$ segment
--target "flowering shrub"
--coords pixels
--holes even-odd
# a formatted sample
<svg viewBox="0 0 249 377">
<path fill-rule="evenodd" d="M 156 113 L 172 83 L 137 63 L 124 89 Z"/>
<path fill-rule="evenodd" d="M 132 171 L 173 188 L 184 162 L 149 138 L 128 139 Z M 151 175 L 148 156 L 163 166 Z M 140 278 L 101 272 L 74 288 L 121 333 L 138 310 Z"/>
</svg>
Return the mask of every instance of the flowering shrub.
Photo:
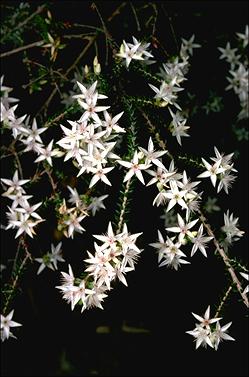
<svg viewBox="0 0 249 377">
<path fill-rule="evenodd" d="M 234 341 L 232 321 L 222 326 L 219 321 L 227 316 L 224 307 L 234 290 L 239 305 L 248 306 L 247 288 L 244 279 L 249 279 L 245 256 L 240 262 L 233 251 L 234 243 L 244 236 L 245 231 L 240 229 L 239 220 L 230 208 L 218 206 L 219 198 L 228 195 L 233 197 L 233 185 L 239 173 L 236 161 L 238 153 L 214 138 L 202 154 L 194 154 L 196 139 L 192 138 L 191 124 L 196 108 L 190 92 L 184 95 L 186 81 L 191 82 L 192 60 L 204 47 L 195 35 L 182 37 L 176 54 L 164 54 L 159 51 L 160 43 L 153 35 L 134 36 L 118 41 L 109 32 L 95 4 L 94 9 L 99 15 L 103 27 L 92 27 L 93 33 L 85 32 L 91 25 L 78 25 L 83 31 L 78 37 L 89 42 L 68 69 L 59 68 L 60 56 L 76 35 L 68 33 L 66 25 L 57 24 L 50 10 L 44 4 L 31 15 L 39 27 L 36 32 L 43 39 L 24 47 L 21 31 L 17 29 L 21 46 L 1 54 L 2 59 L 24 50 L 23 64 L 29 69 L 30 79 L 23 87 L 29 91 L 29 114 L 24 115 L 22 98 L 13 98 L 16 89 L 8 86 L 9 75 L 3 71 L 1 82 L 1 119 L 3 172 L 1 177 L 3 204 L 2 233 L 8 233 L 15 251 L 11 260 L 4 245 L 2 271 L 3 285 L 2 294 L 1 341 L 20 335 L 22 331 L 9 329 L 22 325 L 13 319 L 17 289 L 22 286 L 22 277 L 28 269 L 35 269 L 40 280 L 47 267 L 53 271 L 60 270 L 55 287 L 72 310 L 80 310 L 84 321 L 85 310 L 95 307 L 105 309 L 105 301 L 119 281 L 129 287 L 129 272 L 135 270 L 136 264 L 142 264 L 144 252 L 155 253 L 160 267 L 172 269 L 180 276 L 182 269 L 191 269 L 192 260 L 198 256 L 205 264 L 211 254 L 217 255 L 217 262 L 221 260 L 227 273 L 227 288 L 219 303 L 215 291 L 211 308 L 215 315 L 210 319 L 210 304 L 202 295 L 196 306 L 201 310 L 209 305 L 203 316 L 192 313 L 199 322 L 193 330 L 185 332 L 194 337 L 195 347 L 208 346 L 217 350 L 222 339 Z M 234 118 L 235 135 L 242 135 L 244 121 L 248 119 L 248 24 L 244 30 L 236 30 L 237 48 L 215 46 L 230 65 L 227 90 L 231 88 L 239 99 L 240 112 Z M 136 211 L 136 189 L 140 185 L 142 200 L 148 202 L 151 208 L 166 223 L 150 224 L 151 238 L 149 245 L 143 242 L 145 221 L 149 221 L 146 213 Z M 82 261 L 80 267 L 72 255 L 68 259 L 63 245 L 67 238 L 75 248 L 75 239 L 82 240 Z M 45 90 L 52 78 L 54 87 L 46 101 L 36 113 L 32 111 L 34 95 Z M 99 39 L 99 32 L 105 36 L 105 49 L 96 52 L 92 66 L 84 54 Z M 214 96 L 205 105 L 206 114 L 226 110 Z M 17 19 L 29 9 L 29 4 L 21 3 L 16 13 Z M 33 47 L 39 49 L 38 60 L 28 53 Z M 92 235 L 87 229 L 92 217 L 98 226 L 99 234 L 94 229 L 95 222 L 91 224 Z M 98 215 L 107 210 L 105 222 L 98 223 Z M 57 94 L 59 99 L 52 112 L 51 103 Z M 224 212 L 224 225 L 215 212 Z M 10 43 L 13 36 L 9 33 L 2 36 Z M 49 253 L 42 249 L 44 240 L 50 249 Z M 11 17 L 2 25 L 7 31 Z M 91 246 L 84 248 L 86 238 Z M 189 314 L 182 311 L 182 316 L 187 318 Z"/>
</svg>

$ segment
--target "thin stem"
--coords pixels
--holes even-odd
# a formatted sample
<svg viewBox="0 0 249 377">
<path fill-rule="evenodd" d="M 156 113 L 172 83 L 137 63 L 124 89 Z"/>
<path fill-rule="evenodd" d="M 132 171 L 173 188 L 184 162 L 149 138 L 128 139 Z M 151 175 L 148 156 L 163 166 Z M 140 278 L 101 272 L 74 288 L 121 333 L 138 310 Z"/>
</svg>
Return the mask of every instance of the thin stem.
<svg viewBox="0 0 249 377">
<path fill-rule="evenodd" d="M 127 202 L 128 198 L 128 194 L 131 182 L 131 179 L 129 179 L 126 184 L 125 189 L 125 193 L 124 191 L 122 205 L 119 218 L 117 230 L 117 233 L 120 233 L 124 222 L 124 216 Z"/>
<path fill-rule="evenodd" d="M 129 3 L 131 7 L 132 11 L 134 15 L 135 20 L 137 25 L 137 30 L 138 32 L 141 31 L 140 23 L 138 18 L 137 15 L 136 11 L 131 1 Z"/>
<path fill-rule="evenodd" d="M 18 154 L 14 149 L 13 152 L 18 168 L 21 180 L 22 178 L 23 180 L 23 172 L 22 168 Z"/>
<path fill-rule="evenodd" d="M 229 258 L 222 247 L 221 247 L 214 234 L 210 226 L 206 221 L 206 219 L 203 214 L 199 209 L 198 212 L 200 215 L 200 219 L 206 229 L 207 233 L 212 237 L 213 237 L 213 242 L 224 262 L 227 267 L 229 273 L 230 273 L 232 280 L 236 286 L 238 291 L 241 296 L 244 303 L 249 308 L 249 304 L 248 299 L 245 293 L 243 293 L 243 289 L 239 280 L 230 262 Z"/>
<path fill-rule="evenodd" d="M 22 85 L 22 88 L 25 89 L 27 88 L 36 82 L 40 80 L 49 74 L 47 73 L 45 73 L 40 76 L 31 81 L 27 84 Z"/>
<path fill-rule="evenodd" d="M 220 312 L 221 312 L 221 310 L 231 291 L 233 286 L 231 284 L 225 293 L 217 310 L 215 314 L 214 318 L 217 318 L 218 317 Z"/>
<path fill-rule="evenodd" d="M 106 51 L 106 55 L 105 64 L 107 67 L 108 63 L 108 39 L 110 36 L 110 35 L 107 29 L 103 19 L 100 13 L 96 4 L 96 3 L 93 2 L 93 6 L 97 13 L 102 24 L 105 36 Z"/>
<path fill-rule="evenodd" d="M 15 290 L 22 271 L 28 260 L 28 259 L 32 260 L 31 256 L 29 252 L 26 244 L 24 238 L 21 238 L 19 242 L 20 244 L 20 248 L 22 245 L 24 249 L 26 254 L 16 274 L 16 276 L 12 284 L 11 285 L 11 290 L 6 300 L 3 310 L 3 314 L 5 314 L 7 310 L 11 300 L 13 296 L 13 294 Z"/>
<path fill-rule="evenodd" d="M 17 48 L 3 53 L 1 55 L 0 53 L 0 58 L 6 57 L 12 55 L 21 51 L 29 49 L 34 47 L 38 47 L 42 45 L 45 42 L 42 40 L 40 41 L 34 42 L 30 44 L 23 46 Z"/>
<path fill-rule="evenodd" d="M 48 175 L 50 183 L 51 183 L 52 189 L 54 194 L 56 193 L 57 185 L 57 183 L 55 183 L 52 176 L 50 170 L 46 167 L 48 166 L 45 166 L 45 170 L 47 175 Z"/>
<path fill-rule="evenodd" d="M 120 10 L 126 6 L 127 4 L 126 0 L 125 2 L 124 2 L 118 6 L 115 10 L 107 20 L 109 22 L 115 17 L 120 14 Z"/>
<path fill-rule="evenodd" d="M 159 134 L 156 130 L 156 128 L 152 123 L 149 118 L 147 114 L 140 108 L 140 112 L 146 121 L 150 132 L 154 135 L 157 142 L 160 148 L 164 150 L 167 150 L 167 153 L 171 160 L 175 159 L 173 157 L 173 156 L 167 149 L 166 143 L 162 140 L 161 139 Z"/>
<path fill-rule="evenodd" d="M 171 17 L 169 16 L 167 11 L 166 10 L 164 6 L 164 4 L 162 4 L 162 8 L 164 13 L 168 19 L 170 27 L 174 41 L 176 45 L 177 51 L 179 51 L 179 48 L 175 32 L 171 21 Z"/>
<path fill-rule="evenodd" d="M 53 119 L 52 120 L 45 123 L 44 126 L 44 127 L 48 127 L 53 124 L 64 118 L 64 116 L 68 114 L 71 108 L 71 107 L 65 111 L 57 116 Z"/>
</svg>

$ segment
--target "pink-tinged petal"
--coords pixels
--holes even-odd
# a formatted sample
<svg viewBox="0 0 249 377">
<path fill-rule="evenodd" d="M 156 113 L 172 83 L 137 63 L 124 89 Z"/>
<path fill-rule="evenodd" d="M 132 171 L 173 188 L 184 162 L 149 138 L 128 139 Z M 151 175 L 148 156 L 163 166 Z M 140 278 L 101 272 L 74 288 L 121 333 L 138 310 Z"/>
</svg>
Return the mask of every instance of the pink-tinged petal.
<svg viewBox="0 0 249 377">
<path fill-rule="evenodd" d="M 184 221 L 180 215 L 181 214 L 177 214 L 178 223 L 180 228 L 183 228 L 185 226 L 185 222 Z"/>
<path fill-rule="evenodd" d="M 187 225 L 187 229 L 191 229 L 198 221 L 200 219 L 197 219 L 192 221 L 188 224 Z"/>
<path fill-rule="evenodd" d="M 213 173 L 210 177 L 212 183 L 214 187 L 215 187 L 217 179 L 217 176 L 214 174 Z"/>
<path fill-rule="evenodd" d="M 199 246 L 199 249 L 204 256 L 207 257 L 207 254 L 204 246 L 200 245 L 202 246 Z"/>
<path fill-rule="evenodd" d="M 203 340 L 201 338 L 197 338 L 196 343 L 196 349 L 198 349 L 198 348 L 202 343 Z"/>
<path fill-rule="evenodd" d="M 197 176 L 199 178 L 206 178 L 211 176 L 211 173 L 208 171 L 206 171 Z"/>
<path fill-rule="evenodd" d="M 45 268 L 45 264 L 42 263 L 39 268 L 37 272 L 37 275 L 41 273 Z"/>
<path fill-rule="evenodd" d="M 129 180 L 130 178 L 131 180 L 131 178 L 134 174 L 134 169 L 133 171 L 132 169 L 128 171 L 124 178 L 123 182 L 125 182 Z"/>
<path fill-rule="evenodd" d="M 170 211 L 175 205 L 176 204 L 176 200 L 175 199 L 171 199 L 167 207 L 167 208 L 166 212 Z"/>
<path fill-rule="evenodd" d="M 211 166 L 203 157 L 202 160 L 202 161 L 205 166 L 207 170 L 210 170 Z"/>
<path fill-rule="evenodd" d="M 223 326 L 222 325 L 221 331 L 225 331 L 224 332 L 231 326 L 232 322 L 229 322 L 229 323 Z"/>
<path fill-rule="evenodd" d="M 108 185 L 112 186 L 112 185 L 108 178 L 104 175 L 102 175 L 101 178 L 102 181 Z"/>
<path fill-rule="evenodd" d="M 137 177 L 141 182 L 141 183 L 145 185 L 144 179 L 142 174 L 140 170 L 137 170 L 135 173 L 135 174 Z"/>
<path fill-rule="evenodd" d="M 152 159 L 151 161 L 157 166 L 163 169 L 165 169 L 165 167 L 162 162 L 161 162 L 157 159 Z"/>
<path fill-rule="evenodd" d="M 218 318 L 214 318 L 209 320 L 210 325 L 212 323 L 214 323 L 222 319 L 222 317 Z"/>
<path fill-rule="evenodd" d="M 98 106 L 94 108 L 94 111 L 97 112 L 102 112 L 110 108 L 110 106 Z"/>
<path fill-rule="evenodd" d="M 223 339 L 228 340 L 235 341 L 235 339 L 229 335 L 225 333 L 223 333 L 222 336 Z"/>
<path fill-rule="evenodd" d="M 91 180 L 89 186 L 89 188 L 93 187 L 97 182 L 100 178 L 100 176 L 98 175 L 94 175 Z"/>
<path fill-rule="evenodd" d="M 24 231 L 24 229 L 23 228 L 19 228 L 15 236 L 15 238 L 19 237 Z"/>
<path fill-rule="evenodd" d="M 127 168 L 131 168 L 133 164 L 127 161 L 117 161 L 119 164 Z"/>
<path fill-rule="evenodd" d="M 206 343 L 212 348 L 214 348 L 214 347 L 209 337 L 207 336 L 205 339 Z"/>
<path fill-rule="evenodd" d="M 188 208 L 187 205 L 183 199 L 179 199 L 178 202 L 179 206 L 180 204 L 182 208 Z"/>
<path fill-rule="evenodd" d="M 209 305 L 205 312 L 204 317 L 206 320 L 209 319 L 210 315 L 210 305 Z"/>
<path fill-rule="evenodd" d="M 159 93 L 159 89 L 154 86 L 155 85 L 149 84 L 148 84 L 154 92 Z"/>
<path fill-rule="evenodd" d="M 122 116 L 124 112 L 123 110 L 122 112 L 113 117 L 112 122 L 112 124 L 116 124 L 118 121 Z"/>
<path fill-rule="evenodd" d="M 192 312 L 192 314 L 198 321 L 202 322 L 203 320 L 204 319 L 200 316 Z"/>
</svg>

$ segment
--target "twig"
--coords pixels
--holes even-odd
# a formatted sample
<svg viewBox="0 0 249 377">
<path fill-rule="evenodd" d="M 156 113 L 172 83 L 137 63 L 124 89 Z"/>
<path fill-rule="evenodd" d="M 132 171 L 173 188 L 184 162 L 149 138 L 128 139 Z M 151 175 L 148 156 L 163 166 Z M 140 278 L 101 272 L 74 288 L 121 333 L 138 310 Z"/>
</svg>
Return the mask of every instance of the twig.
<svg viewBox="0 0 249 377">
<path fill-rule="evenodd" d="M 27 19 L 17 25 L 12 31 L 13 33 L 13 30 L 19 29 L 23 27 L 26 24 L 35 16 L 41 13 L 46 7 L 45 3 L 44 5 L 38 6 L 37 10 L 32 14 L 28 17 L 27 18 Z"/>
<path fill-rule="evenodd" d="M 67 109 L 67 110 L 60 114 L 50 121 L 46 122 L 44 125 L 44 127 L 48 127 L 54 123 L 55 123 L 64 118 L 65 115 L 67 115 L 70 109 L 71 108 Z"/>
<path fill-rule="evenodd" d="M 127 201 L 128 197 L 128 194 L 131 182 L 131 179 L 129 179 L 126 184 L 125 191 L 123 195 L 122 207 L 121 208 L 118 224 L 117 231 L 118 234 L 120 232 L 124 221 L 124 215 Z"/>
<path fill-rule="evenodd" d="M 104 31 L 105 36 L 106 52 L 105 64 L 107 67 L 108 63 L 108 38 L 110 38 L 111 37 L 107 29 L 103 19 L 98 9 L 97 5 L 93 2 L 92 7 L 93 5 L 93 7 L 96 11 L 102 24 Z"/>
<path fill-rule="evenodd" d="M 86 45 L 80 54 L 74 62 L 67 70 L 65 74 L 66 78 L 70 72 L 74 69 L 85 54 L 94 42 L 96 38 L 96 35 L 95 35 L 92 37 L 84 38 L 89 40 L 88 44 Z"/>
<path fill-rule="evenodd" d="M 131 7 L 132 11 L 134 15 L 135 20 L 137 25 L 137 30 L 138 32 L 141 31 L 140 22 L 139 24 L 139 19 L 138 19 L 136 11 L 131 1 L 129 3 Z"/>
<path fill-rule="evenodd" d="M 56 193 L 57 183 L 54 182 L 53 178 L 49 169 L 44 165 L 47 176 L 48 174 L 49 180 L 50 181 L 53 191 L 54 195 Z"/>
<path fill-rule="evenodd" d="M 45 42 L 42 40 L 38 41 L 37 41 L 27 45 L 19 47 L 15 49 L 5 52 L 1 54 L 0 53 L 0 58 L 6 57 L 19 52 L 25 50 L 35 47 L 39 47 L 40 46 Z"/>
<path fill-rule="evenodd" d="M 127 4 L 126 0 L 125 2 L 121 3 L 121 5 L 119 5 L 107 20 L 109 22 L 115 17 L 120 14 L 120 10 L 127 5 Z"/>
<path fill-rule="evenodd" d="M 168 19 L 170 27 L 173 37 L 174 41 L 176 45 L 177 51 L 179 51 L 179 48 L 175 32 L 171 21 L 171 17 L 169 16 L 167 11 L 166 10 L 164 6 L 164 4 L 162 4 L 162 7 L 163 11 Z"/>
<path fill-rule="evenodd" d="M 146 121 L 149 128 L 149 131 L 153 134 L 154 134 L 156 140 L 158 144 L 163 150 L 167 150 L 167 153 L 171 160 L 173 160 L 174 159 L 172 154 L 168 151 L 166 144 L 163 140 L 162 141 L 159 134 L 156 130 L 156 127 L 152 124 L 148 116 L 143 110 L 139 109 L 140 111 L 140 112 Z"/>
<path fill-rule="evenodd" d="M 213 237 L 213 242 L 215 246 L 222 258 L 224 262 L 228 269 L 229 274 L 230 273 L 232 280 L 236 286 L 238 291 L 240 294 L 243 300 L 244 304 L 249 308 L 249 304 L 248 299 L 245 293 L 243 293 L 243 289 L 239 280 L 233 268 L 230 263 L 229 259 L 223 248 L 221 247 L 214 234 L 210 226 L 206 221 L 206 219 L 203 214 L 199 209 L 198 212 L 200 215 L 200 219 L 206 229 L 208 234 L 212 237 Z"/>
<path fill-rule="evenodd" d="M 19 246 L 20 248 L 22 245 L 25 250 L 26 254 L 19 268 L 15 278 L 12 284 L 11 285 L 11 290 L 6 300 L 3 310 L 3 315 L 6 312 L 13 295 L 13 293 L 16 287 L 21 273 L 28 259 L 32 260 L 31 256 L 28 250 L 27 246 L 23 237 L 22 237 L 19 242 L 20 246 Z"/>
<path fill-rule="evenodd" d="M 225 293 L 224 297 L 223 297 L 219 306 L 215 314 L 214 318 L 217 318 L 218 317 L 221 310 L 226 300 L 232 289 L 232 285 L 231 284 Z"/>
</svg>

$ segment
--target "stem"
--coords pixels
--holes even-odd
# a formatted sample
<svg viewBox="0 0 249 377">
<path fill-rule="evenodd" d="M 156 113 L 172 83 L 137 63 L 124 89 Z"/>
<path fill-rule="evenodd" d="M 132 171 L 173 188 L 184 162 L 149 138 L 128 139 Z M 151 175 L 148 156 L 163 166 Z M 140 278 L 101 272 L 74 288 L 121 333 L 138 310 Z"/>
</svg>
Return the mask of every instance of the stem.
<svg viewBox="0 0 249 377">
<path fill-rule="evenodd" d="M 177 51 L 179 51 L 179 48 L 176 36 L 171 20 L 171 18 L 166 10 L 164 6 L 164 4 L 162 4 L 162 9 L 164 13 L 168 19 L 170 27 L 174 41 L 176 45 Z"/>
<path fill-rule="evenodd" d="M 17 48 L 3 53 L 1 55 L 0 53 L 0 58 L 6 57 L 19 52 L 25 50 L 35 47 L 37 47 L 41 46 L 44 42 L 43 40 L 35 42 L 34 42 L 30 44 L 23 46 Z"/>
<path fill-rule="evenodd" d="M 94 9 L 95 9 L 97 13 L 102 24 L 105 36 L 106 53 L 105 65 L 107 66 L 108 64 L 108 38 L 110 38 L 111 37 L 107 29 L 103 19 L 98 9 L 97 5 L 93 2 Z"/>
<path fill-rule="evenodd" d="M 15 278 L 11 286 L 11 290 L 6 300 L 3 310 L 3 314 L 5 314 L 8 308 L 10 302 L 13 296 L 13 294 L 17 285 L 20 275 L 28 259 L 32 260 L 26 244 L 24 238 L 21 238 L 19 242 L 18 248 L 18 252 L 19 250 L 22 245 L 25 250 L 26 254 L 19 268 Z M 15 262 L 16 264 L 16 259 Z"/>
<path fill-rule="evenodd" d="M 167 153 L 171 160 L 175 159 L 174 158 L 173 156 L 167 149 L 166 143 L 163 140 L 162 141 L 158 132 L 156 132 L 156 128 L 151 122 L 147 114 L 140 108 L 140 112 L 146 121 L 150 132 L 155 135 L 155 140 L 156 140 L 160 148 L 164 150 L 167 150 Z"/>
<path fill-rule="evenodd" d="M 223 306 L 230 293 L 232 289 L 232 285 L 231 284 L 225 293 L 224 297 L 223 297 L 221 302 L 215 314 L 214 318 L 217 318 L 219 316 L 219 312 L 220 313 Z"/>
<path fill-rule="evenodd" d="M 232 280 L 236 286 L 238 291 L 241 296 L 244 303 L 247 307 L 249 307 L 249 303 L 246 294 L 243 293 L 243 289 L 239 280 L 233 268 L 230 263 L 230 261 L 227 255 L 224 250 L 220 245 L 215 236 L 210 226 L 206 221 L 206 219 L 203 214 L 199 209 L 198 212 L 200 215 L 200 219 L 206 229 L 208 234 L 213 237 L 213 242 L 215 246 L 222 258 L 224 262 L 227 267 L 229 273 L 230 273 Z"/>
<path fill-rule="evenodd" d="M 54 195 L 56 193 L 57 185 L 58 184 L 54 182 L 53 178 L 49 169 L 45 166 L 45 170 L 47 175 L 48 175 L 49 179 L 50 182 L 53 190 Z"/>
<path fill-rule="evenodd" d="M 127 5 L 127 2 L 126 1 L 124 2 L 115 9 L 115 10 L 107 20 L 109 22 L 116 16 L 120 14 L 120 10 Z"/>
<path fill-rule="evenodd" d="M 124 222 L 124 215 L 126 207 L 127 200 L 128 198 L 128 194 L 131 182 L 131 179 L 129 179 L 126 184 L 125 191 L 123 195 L 122 207 L 121 208 L 118 224 L 117 233 L 120 233 L 121 231 L 122 226 Z"/>
<path fill-rule="evenodd" d="M 64 118 L 65 115 L 67 115 L 71 108 L 68 109 L 62 113 L 60 114 L 50 121 L 46 122 L 44 125 L 44 127 L 48 127 L 54 123 L 55 123 Z"/>
<path fill-rule="evenodd" d="M 138 17 L 137 18 L 137 14 L 135 8 L 132 3 L 131 0 L 129 3 L 131 7 L 132 11 L 134 15 L 135 20 L 137 25 L 137 30 L 138 32 L 141 31 L 141 28 Z"/>
</svg>

